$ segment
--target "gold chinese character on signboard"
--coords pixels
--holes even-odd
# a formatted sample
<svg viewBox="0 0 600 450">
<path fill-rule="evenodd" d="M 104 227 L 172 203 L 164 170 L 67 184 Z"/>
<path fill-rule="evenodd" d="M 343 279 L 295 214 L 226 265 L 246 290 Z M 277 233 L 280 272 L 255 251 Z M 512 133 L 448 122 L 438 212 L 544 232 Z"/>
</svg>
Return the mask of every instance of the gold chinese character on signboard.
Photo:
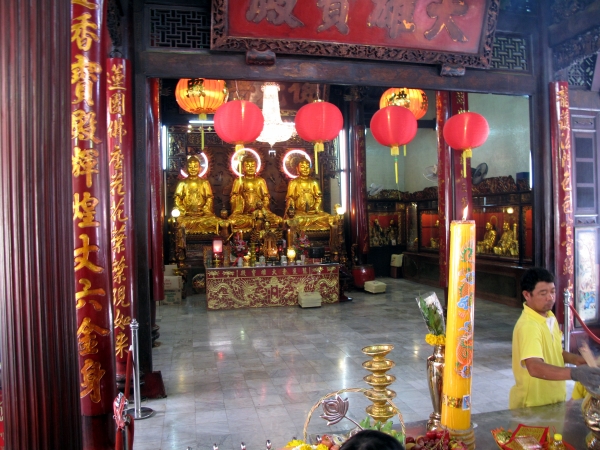
<svg viewBox="0 0 600 450">
<path fill-rule="evenodd" d="M 398 36 L 400 32 L 413 32 L 415 28 L 413 21 L 413 16 L 415 7 L 414 0 L 372 0 L 374 4 L 374 8 L 368 18 L 367 25 L 373 27 L 387 28 L 390 38 L 394 39 Z"/>
<path fill-rule="evenodd" d="M 288 88 L 288 92 L 293 93 L 293 97 L 292 101 L 296 104 L 307 103 L 311 103 L 317 99 L 317 85 L 309 83 L 294 83 Z"/>
<path fill-rule="evenodd" d="M 83 243 L 82 247 L 76 248 L 74 251 L 74 258 L 75 266 L 74 270 L 77 271 L 85 267 L 92 271 L 92 272 L 99 273 L 103 272 L 103 268 L 97 266 L 89 260 L 90 253 L 99 251 L 99 247 L 95 245 L 89 245 L 90 237 L 86 234 L 80 234 L 79 237 Z"/>
<path fill-rule="evenodd" d="M 86 180 L 86 185 L 88 188 L 92 186 L 92 175 L 100 172 L 97 169 L 99 152 L 94 149 L 82 149 L 78 147 L 74 147 L 74 153 L 72 159 L 72 173 L 76 178 L 85 174 Z"/>
<path fill-rule="evenodd" d="M 111 222 L 126 222 L 129 218 L 123 214 L 125 214 L 124 209 L 124 198 L 119 198 L 116 204 L 114 200 L 111 204 Z"/>
<path fill-rule="evenodd" d="M 108 129 L 108 135 L 113 138 L 117 138 L 119 143 L 123 142 L 121 138 L 127 134 L 127 130 L 125 129 L 125 125 L 123 121 L 121 115 L 115 120 L 111 120 Z"/>
<path fill-rule="evenodd" d="M 111 231 L 111 247 L 113 252 L 119 253 L 125 250 L 124 243 L 127 237 L 125 233 L 126 229 L 125 223 L 118 229 L 114 227 Z"/>
<path fill-rule="evenodd" d="M 87 301 L 91 304 L 96 311 L 101 311 L 102 307 L 101 303 L 96 300 L 92 299 L 88 299 L 86 301 L 85 297 L 97 295 L 98 296 L 105 296 L 105 292 L 103 288 L 91 289 L 91 281 L 85 278 L 78 279 L 78 283 L 83 285 L 83 290 L 76 292 L 76 309 L 79 309 L 86 305 Z"/>
<path fill-rule="evenodd" d="M 347 23 L 349 8 L 348 0 L 318 0 L 317 6 L 323 10 L 322 15 L 322 24 L 318 26 L 317 31 L 321 32 L 330 28 L 335 25 L 339 31 L 344 34 L 349 34 L 349 28 Z"/>
<path fill-rule="evenodd" d="M 113 288 L 113 304 L 117 307 L 121 306 L 122 307 L 129 307 L 131 303 L 128 300 L 126 303 L 126 290 L 125 286 L 120 286 L 117 288 Z"/>
<path fill-rule="evenodd" d="M 118 92 L 111 95 L 109 99 L 109 114 L 118 114 L 125 115 L 125 94 Z"/>
<path fill-rule="evenodd" d="M 95 221 L 95 216 L 96 212 L 95 208 L 99 202 L 97 198 L 91 196 L 89 192 L 83 192 L 83 197 L 80 201 L 80 193 L 74 193 L 73 208 L 73 220 L 78 219 L 82 220 L 77 224 L 79 228 L 89 227 L 97 227 L 101 224 L 97 221 Z"/>
<path fill-rule="evenodd" d="M 92 359 L 85 359 L 83 368 L 80 371 L 84 381 L 80 384 L 83 389 L 80 393 L 80 398 L 83 398 L 89 395 L 92 402 L 99 403 L 101 399 L 100 388 L 100 382 L 106 371 L 101 368 L 100 362 L 95 361 Z"/>
<path fill-rule="evenodd" d="M 98 5 L 92 2 L 85 0 L 71 0 L 71 3 L 74 5 L 78 5 L 86 7 L 90 9 L 98 9 Z"/>
<path fill-rule="evenodd" d="M 124 84 L 125 82 L 124 68 L 123 64 L 113 64 L 107 81 L 109 90 L 125 90 L 126 88 Z"/>
<path fill-rule="evenodd" d="M 247 20 L 258 23 L 266 18 L 268 22 L 274 25 L 282 25 L 284 22 L 292 28 L 294 28 L 305 25 L 301 21 L 296 18 L 292 13 L 297 1 L 298 0 L 252 0 L 246 14 Z"/>
<path fill-rule="evenodd" d="M 110 189 L 111 196 L 121 196 L 125 195 L 123 175 L 123 171 L 119 171 L 112 174 L 109 187 Z"/>
<path fill-rule="evenodd" d="M 101 143 L 100 139 L 96 137 L 96 112 L 86 112 L 80 109 L 77 110 L 72 112 L 71 129 L 72 133 L 70 138 L 81 140 L 88 140 L 97 143 Z"/>
<path fill-rule="evenodd" d="M 125 263 L 125 255 L 119 260 L 113 261 L 112 266 L 112 275 L 114 284 L 119 284 L 125 281 L 125 277 L 124 270 L 128 267 Z"/>
<path fill-rule="evenodd" d="M 81 16 L 74 18 L 71 27 L 71 42 L 77 42 L 77 47 L 83 51 L 89 51 L 94 41 L 99 42 L 99 36 L 91 30 L 97 30 L 98 28 L 97 24 L 88 20 L 92 17 L 88 12 L 81 15 Z"/>
<path fill-rule="evenodd" d="M 105 329 L 92 323 L 91 318 L 85 317 L 77 331 L 79 351 L 80 356 L 84 356 L 90 354 L 94 354 L 98 353 L 96 335 L 106 336 L 110 333 L 110 329 Z"/>
<path fill-rule="evenodd" d="M 116 315 L 114 319 L 114 326 L 115 328 L 119 328 L 123 330 L 125 330 L 126 327 L 130 325 L 131 321 L 131 317 L 123 315 L 121 312 L 121 310 L 117 308 L 116 311 Z"/>
<path fill-rule="evenodd" d="M 71 84 L 76 84 L 75 93 L 75 100 L 71 101 L 74 104 L 84 101 L 90 106 L 94 105 L 93 96 L 93 83 L 98 81 L 98 74 L 102 73 L 102 68 L 100 64 L 89 60 L 89 59 L 82 55 L 75 55 L 76 62 L 71 65 Z"/>
<path fill-rule="evenodd" d="M 124 357 L 124 353 L 128 353 L 128 348 L 129 346 L 128 341 L 128 337 L 125 333 L 121 332 L 119 332 L 116 337 L 115 344 L 115 353 L 119 358 L 123 358 Z"/>
<path fill-rule="evenodd" d="M 114 149 L 110 152 L 110 155 L 109 166 L 111 166 L 116 170 L 122 170 L 123 168 L 124 157 L 120 146 L 119 145 L 115 145 Z"/>
<path fill-rule="evenodd" d="M 569 108 L 569 100 L 568 93 L 564 86 L 559 88 L 558 97 L 560 107 L 563 108 Z"/>
<path fill-rule="evenodd" d="M 432 27 L 423 34 L 429 41 L 438 36 L 441 31 L 445 28 L 454 42 L 467 42 L 468 39 L 454 21 L 451 16 L 463 16 L 468 12 L 469 6 L 464 0 L 456 2 L 452 0 L 442 0 L 442 3 L 432 2 L 427 5 L 427 12 L 429 17 L 437 19 Z"/>
</svg>

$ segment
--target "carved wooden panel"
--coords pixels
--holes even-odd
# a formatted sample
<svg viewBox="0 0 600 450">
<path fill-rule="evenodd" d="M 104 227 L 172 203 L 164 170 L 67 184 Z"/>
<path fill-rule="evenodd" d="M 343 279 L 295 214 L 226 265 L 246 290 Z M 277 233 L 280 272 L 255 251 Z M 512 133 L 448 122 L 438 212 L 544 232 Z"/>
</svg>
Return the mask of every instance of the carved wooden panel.
<svg viewBox="0 0 600 450">
<path fill-rule="evenodd" d="M 517 71 L 528 72 L 531 66 L 530 57 L 530 51 L 531 47 L 528 37 L 522 36 L 497 33 L 495 37 L 492 52 L 491 68 L 495 69 Z"/>
<path fill-rule="evenodd" d="M 148 40 L 148 46 L 154 48 L 170 48 L 180 50 L 189 50 L 208 49 L 210 45 L 210 12 L 208 8 L 197 8 L 162 6 L 154 5 L 147 8 L 146 13 L 149 36 L 147 36 Z"/>
</svg>

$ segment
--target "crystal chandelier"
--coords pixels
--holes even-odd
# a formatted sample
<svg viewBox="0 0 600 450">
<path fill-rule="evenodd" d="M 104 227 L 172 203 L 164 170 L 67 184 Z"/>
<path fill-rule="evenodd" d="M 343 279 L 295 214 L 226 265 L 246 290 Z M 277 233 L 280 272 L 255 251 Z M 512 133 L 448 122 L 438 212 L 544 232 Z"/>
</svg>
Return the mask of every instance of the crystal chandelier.
<svg viewBox="0 0 600 450">
<path fill-rule="evenodd" d="M 279 87 L 278 83 L 266 82 L 261 89 L 263 92 L 263 104 L 264 128 L 260 135 L 256 140 L 262 142 L 268 142 L 272 148 L 276 142 L 283 142 L 289 140 L 296 132 L 294 123 L 283 122 L 281 118 L 280 108 L 278 95 Z"/>
</svg>

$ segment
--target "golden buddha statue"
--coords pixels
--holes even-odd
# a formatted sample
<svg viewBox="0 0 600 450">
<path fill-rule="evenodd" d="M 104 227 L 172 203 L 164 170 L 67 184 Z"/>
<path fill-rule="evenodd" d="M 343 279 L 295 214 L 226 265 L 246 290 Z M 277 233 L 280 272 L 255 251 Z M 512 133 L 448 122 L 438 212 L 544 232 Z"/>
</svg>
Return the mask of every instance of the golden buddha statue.
<svg viewBox="0 0 600 450">
<path fill-rule="evenodd" d="M 187 172 L 189 176 L 185 179 L 180 181 L 176 188 L 174 196 L 175 205 L 179 212 L 178 225 L 184 229 L 186 234 L 196 234 L 207 233 L 218 234 L 219 230 L 219 225 L 223 226 L 227 226 L 227 221 L 218 219 L 213 211 L 213 195 L 211 186 L 208 180 L 199 177 L 200 167 L 200 160 L 195 156 L 190 156 L 187 161 Z"/>
<path fill-rule="evenodd" d="M 263 255 L 268 259 L 272 260 L 276 260 L 278 256 L 278 251 L 277 242 L 282 239 L 282 234 L 281 230 L 275 230 L 271 229 L 271 225 L 269 221 L 264 222 L 264 229 L 262 233 L 262 243 Z"/>
<path fill-rule="evenodd" d="M 289 217 L 288 211 L 292 205 L 295 210 L 295 220 L 300 230 L 309 231 L 329 231 L 333 221 L 333 216 L 322 211 L 321 208 L 322 194 L 317 181 L 309 177 L 310 171 L 310 163 L 307 159 L 303 158 L 297 163 L 297 171 L 298 177 L 290 181 L 286 196 L 286 211 L 284 215 L 285 220 Z"/>
<path fill-rule="evenodd" d="M 496 232 L 493 226 L 490 222 L 486 222 L 486 231 L 484 235 L 483 240 L 476 243 L 476 253 L 490 253 L 494 252 L 494 246 L 496 242 Z"/>
<path fill-rule="evenodd" d="M 256 170 L 257 162 L 253 155 L 246 155 L 242 162 L 242 169 L 243 177 L 235 179 L 231 192 L 230 199 L 232 214 L 228 217 L 231 223 L 234 231 L 249 231 L 253 229 L 254 217 L 254 211 L 258 209 L 264 210 L 266 214 L 266 218 L 272 225 L 279 226 L 283 219 L 270 211 L 269 207 L 270 197 L 266 182 L 262 177 L 256 175 Z"/>
<path fill-rule="evenodd" d="M 498 245 L 493 248 L 494 253 L 498 255 L 507 255 L 518 256 L 518 242 L 516 238 L 516 223 L 514 226 L 514 230 L 511 230 L 508 222 L 503 223 L 503 232 L 498 242 Z"/>
<path fill-rule="evenodd" d="M 440 244 L 439 233 L 439 229 L 440 223 L 438 218 L 435 223 L 432 233 L 434 236 L 430 238 L 430 247 L 433 249 L 439 249 Z"/>
</svg>

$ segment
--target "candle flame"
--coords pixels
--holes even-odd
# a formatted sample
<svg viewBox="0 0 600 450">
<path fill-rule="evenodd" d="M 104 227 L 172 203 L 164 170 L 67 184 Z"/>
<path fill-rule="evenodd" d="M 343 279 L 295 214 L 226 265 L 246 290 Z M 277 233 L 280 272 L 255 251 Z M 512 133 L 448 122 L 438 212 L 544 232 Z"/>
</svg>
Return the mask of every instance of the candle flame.
<svg viewBox="0 0 600 450">
<path fill-rule="evenodd" d="M 468 205 L 464 208 L 463 213 L 463 215 L 462 219 L 464 222 L 467 218 L 468 214 Z"/>
</svg>

